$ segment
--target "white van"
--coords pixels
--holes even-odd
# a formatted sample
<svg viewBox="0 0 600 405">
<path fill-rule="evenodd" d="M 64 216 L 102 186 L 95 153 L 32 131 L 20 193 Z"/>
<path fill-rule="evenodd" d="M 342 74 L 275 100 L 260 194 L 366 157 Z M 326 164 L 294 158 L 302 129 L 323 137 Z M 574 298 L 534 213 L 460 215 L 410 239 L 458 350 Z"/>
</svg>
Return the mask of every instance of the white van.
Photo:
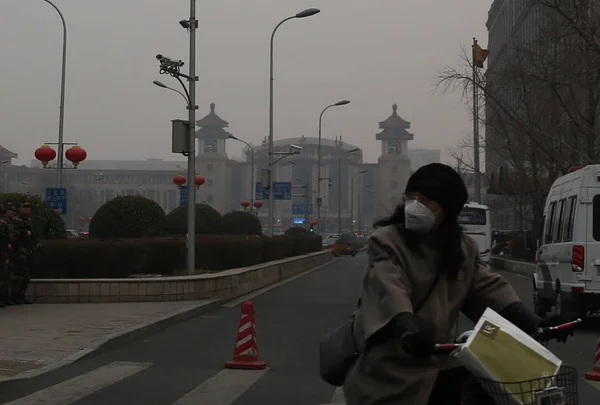
<svg viewBox="0 0 600 405">
<path fill-rule="evenodd" d="M 490 218 L 490 212 L 489 207 L 473 202 L 468 202 L 458 216 L 458 223 L 462 226 L 464 233 L 473 238 L 477 243 L 479 247 L 480 257 L 483 262 L 489 262 L 490 260 L 492 240 L 492 230 Z"/>
<path fill-rule="evenodd" d="M 536 272 L 533 277 L 534 299 L 535 310 L 538 315 L 545 316 L 554 306 L 556 314 L 568 317 L 585 316 L 600 309 L 600 165 L 589 166 L 569 169 L 569 173 L 557 179 L 553 184 L 547 196 L 536 258 Z"/>
</svg>

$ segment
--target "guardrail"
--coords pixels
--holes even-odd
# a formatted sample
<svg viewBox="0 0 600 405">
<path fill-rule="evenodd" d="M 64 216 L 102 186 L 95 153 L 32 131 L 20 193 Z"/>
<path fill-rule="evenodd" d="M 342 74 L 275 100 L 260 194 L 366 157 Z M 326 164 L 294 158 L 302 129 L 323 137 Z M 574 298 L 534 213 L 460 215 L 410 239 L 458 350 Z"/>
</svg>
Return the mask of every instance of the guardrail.
<svg viewBox="0 0 600 405">
<path fill-rule="evenodd" d="M 188 276 L 106 279 L 32 279 L 27 291 L 26 298 L 33 303 L 93 303 L 126 302 L 171 301 L 209 299 L 230 300 L 255 291 L 327 263 L 333 259 L 329 250 L 291 258 L 264 263 L 246 268 L 232 269 L 214 273 Z"/>
<path fill-rule="evenodd" d="M 535 272 L 535 264 L 530 262 L 525 262 L 519 261 L 512 259 L 508 259 L 498 256 L 492 256 L 490 260 L 490 266 L 495 269 L 509 272 L 526 276 L 532 276 Z"/>
</svg>

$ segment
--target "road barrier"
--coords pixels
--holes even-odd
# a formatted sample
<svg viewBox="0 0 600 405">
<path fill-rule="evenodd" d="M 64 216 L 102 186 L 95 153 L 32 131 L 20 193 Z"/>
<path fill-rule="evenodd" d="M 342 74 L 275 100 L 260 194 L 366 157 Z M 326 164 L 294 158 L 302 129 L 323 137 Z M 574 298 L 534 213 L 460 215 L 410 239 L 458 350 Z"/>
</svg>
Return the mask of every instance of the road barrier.
<svg viewBox="0 0 600 405">
<path fill-rule="evenodd" d="M 530 262 L 524 262 L 511 259 L 507 259 L 499 256 L 492 256 L 490 262 L 490 266 L 496 270 L 499 270 L 509 272 L 526 276 L 532 276 L 535 272 L 535 264 Z"/>
<path fill-rule="evenodd" d="M 210 299 L 225 301 L 240 297 L 327 263 L 333 259 L 329 250 L 276 261 L 268 262 L 249 267 L 191 276 L 107 279 L 32 279 L 25 297 L 30 301 L 36 303 L 93 303 L 171 301 Z"/>
</svg>

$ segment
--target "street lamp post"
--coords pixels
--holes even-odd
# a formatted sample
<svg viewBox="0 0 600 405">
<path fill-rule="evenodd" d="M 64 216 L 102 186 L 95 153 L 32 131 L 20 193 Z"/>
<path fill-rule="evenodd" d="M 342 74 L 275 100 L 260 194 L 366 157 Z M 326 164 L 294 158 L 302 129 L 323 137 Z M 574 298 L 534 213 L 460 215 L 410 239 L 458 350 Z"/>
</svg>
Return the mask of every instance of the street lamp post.
<svg viewBox="0 0 600 405">
<path fill-rule="evenodd" d="M 338 159 L 338 232 L 341 237 L 342 232 L 341 209 L 342 204 L 342 200 L 341 171 L 341 166 L 342 168 L 341 162 L 343 157 L 348 154 L 356 152 L 361 150 L 358 148 L 354 148 L 340 155 Z"/>
<path fill-rule="evenodd" d="M 272 238 L 273 234 L 273 214 L 274 210 L 273 203 L 273 135 L 273 112 L 274 108 L 273 86 L 274 76 L 273 72 L 274 60 L 274 39 L 277 29 L 284 23 L 290 20 L 309 17 L 319 13 L 321 10 L 314 8 L 310 8 L 284 19 L 278 23 L 272 32 L 270 42 L 270 78 L 269 83 L 270 87 L 269 102 L 269 133 L 268 142 L 269 164 L 269 201 L 268 212 L 269 234 Z"/>
<path fill-rule="evenodd" d="M 354 185 L 354 181 L 357 175 L 363 174 L 368 172 L 368 170 L 363 170 L 354 174 L 351 179 L 351 183 L 350 204 L 350 218 L 351 234 L 353 231 L 353 213 L 354 203 L 353 199 Z M 360 210 L 360 197 L 359 199 L 359 212 Z"/>
<path fill-rule="evenodd" d="M 195 72 L 196 68 L 196 33 L 198 26 L 198 22 L 196 18 L 196 0 L 190 0 L 190 15 L 188 20 L 182 20 L 178 22 L 183 28 L 189 30 L 189 72 L 187 76 L 179 71 L 184 62 L 180 61 L 175 61 L 161 55 L 157 55 L 160 65 L 160 73 L 170 75 L 178 80 L 186 93 L 187 97 L 180 92 L 165 85 L 157 81 L 154 82 L 155 85 L 175 91 L 182 95 L 187 101 L 188 117 L 188 145 L 186 153 L 188 160 L 187 171 L 188 187 L 193 187 L 192 181 L 195 177 L 195 159 L 196 155 L 195 140 L 196 105 L 196 83 L 198 79 Z M 196 193 L 194 191 L 188 193 L 187 221 L 187 268 L 188 274 L 192 274 L 195 270 L 195 232 L 196 234 L 195 219 Z M 188 88 L 183 84 L 181 77 L 188 79 Z"/>
<path fill-rule="evenodd" d="M 250 209 L 252 212 L 254 205 L 254 200 L 255 196 L 254 187 L 254 169 L 255 171 L 254 149 L 251 144 L 230 134 L 228 138 L 235 140 L 244 144 L 247 146 L 250 152 L 251 158 L 251 184 L 250 191 L 251 195 L 250 200 Z"/>
<path fill-rule="evenodd" d="M 351 102 L 348 100 L 343 100 L 336 103 L 329 105 L 322 110 L 319 117 L 318 134 L 318 177 L 321 178 L 321 162 L 322 158 L 321 151 L 322 127 L 322 118 L 325 112 L 329 109 L 333 107 L 341 106 L 349 104 Z M 321 196 L 320 180 L 317 185 L 317 229 L 320 230 L 320 209 L 322 201 Z"/>
<path fill-rule="evenodd" d="M 61 20 L 63 27 L 62 57 L 61 78 L 60 102 L 59 111 L 58 147 L 57 156 L 57 173 L 56 184 L 59 189 L 62 185 L 62 173 L 64 161 L 64 114 L 65 98 L 66 76 L 66 63 L 67 41 L 67 26 L 63 15 L 59 8 L 50 0 L 43 0 L 56 10 Z"/>
</svg>

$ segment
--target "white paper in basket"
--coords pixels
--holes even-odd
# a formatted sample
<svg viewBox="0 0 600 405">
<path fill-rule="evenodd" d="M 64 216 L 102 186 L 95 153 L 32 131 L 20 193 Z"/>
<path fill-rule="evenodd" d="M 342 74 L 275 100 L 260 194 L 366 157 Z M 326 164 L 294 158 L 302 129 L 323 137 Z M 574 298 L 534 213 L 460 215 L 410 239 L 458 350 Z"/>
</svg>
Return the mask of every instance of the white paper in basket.
<svg viewBox="0 0 600 405">
<path fill-rule="evenodd" d="M 472 333 L 463 347 L 454 353 L 453 357 L 466 367 L 471 373 L 477 377 L 495 381 L 496 379 L 490 372 L 468 348 L 476 337 L 477 334 L 487 320 L 497 326 L 504 332 L 510 335 L 518 341 L 537 353 L 541 356 L 557 366 L 557 371 L 562 364 L 562 361 L 533 338 L 497 313 L 488 307 L 477 323 Z M 523 403 L 516 398 L 511 396 L 511 402 L 515 405 L 520 405 Z"/>
</svg>

